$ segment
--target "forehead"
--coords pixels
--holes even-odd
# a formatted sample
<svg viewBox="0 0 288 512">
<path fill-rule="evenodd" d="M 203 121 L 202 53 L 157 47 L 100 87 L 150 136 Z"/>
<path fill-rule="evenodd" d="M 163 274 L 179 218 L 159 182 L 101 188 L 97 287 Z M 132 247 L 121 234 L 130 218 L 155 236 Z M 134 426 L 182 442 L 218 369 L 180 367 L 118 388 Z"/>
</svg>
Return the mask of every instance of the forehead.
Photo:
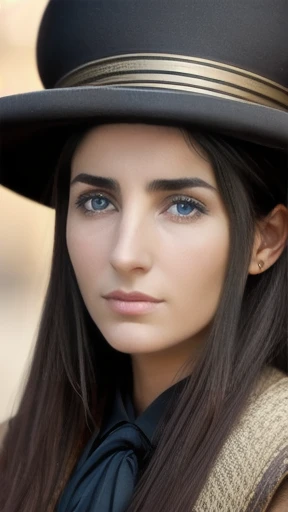
<svg viewBox="0 0 288 512">
<path fill-rule="evenodd" d="M 212 185 L 216 185 L 214 173 L 210 163 L 202 156 L 200 148 L 194 147 L 190 144 L 186 135 L 182 130 L 176 127 L 141 124 L 127 124 L 107 124 L 94 127 L 87 132 L 73 155 L 71 166 L 71 178 L 75 177 L 79 172 L 85 172 L 116 177 L 120 180 L 124 172 L 134 178 L 141 177 L 149 179 L 190 175 L 208 179 Z"/>
</svg>

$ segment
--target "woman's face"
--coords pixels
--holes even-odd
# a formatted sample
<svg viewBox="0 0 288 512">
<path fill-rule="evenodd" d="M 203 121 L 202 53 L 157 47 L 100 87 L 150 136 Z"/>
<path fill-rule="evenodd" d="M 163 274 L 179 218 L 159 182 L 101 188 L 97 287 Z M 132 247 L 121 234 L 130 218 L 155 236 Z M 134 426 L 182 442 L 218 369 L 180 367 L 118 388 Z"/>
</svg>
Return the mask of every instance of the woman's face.
<svg viewBox="0 0 288 512">
<path fill-rule="evenodd" d="M 78 147 L 72 160 L 70 197 L 67 224 L 67 238 L 68 250 L 82 296 L 90 315 L 109 344 L 118 351 L 131 354 L 145 354 L 168 350 L 183 351 L 187 356 L 203 344 L 217 308 L 224 279 L 229 247 L 228 218 L 219 194 L 211 165 L 188 144 L 180 130 L 170 127 L 135 124 L 101 125 L 89 131 Z M 154 297 L 159 303 L 122 301 L 103 298 L 108 294 L 118 290 L 125 292 L 139 292 Z"/>
</svg>

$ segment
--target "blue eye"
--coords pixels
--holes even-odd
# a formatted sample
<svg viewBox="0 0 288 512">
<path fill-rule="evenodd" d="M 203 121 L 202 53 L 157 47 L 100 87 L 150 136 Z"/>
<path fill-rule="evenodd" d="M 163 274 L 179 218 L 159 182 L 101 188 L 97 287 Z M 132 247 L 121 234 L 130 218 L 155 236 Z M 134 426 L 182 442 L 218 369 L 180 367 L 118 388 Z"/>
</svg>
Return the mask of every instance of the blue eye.
<svg viewBox="0 0 288 512">
<path fill-rule="evenodd" d="M 102 210 L 106 208 L 109 201 L 108 202 L 107 198 L 100 197 L 97 197 L 93 198 L 86 202 L 88 206 L 90 203 L 90 209 L 87 205 L 86 208 L 89 210 Z"/>
<path fill-rule="evenodd" d="M 188 201 L 183 201 L 175 204 L 175 202 L 173 206 L 180 215 L 187 215 L 191 213 L 192 213 L 193 210 L 195 210 L 195 206 L 190 204 Z"/>
<path fill-rule="evenodd" d="M 185 196 L 179 196 L 172 199 L 172 206 L 166 211 L 173 210 L 171 216 L 178 217 L 180 221 L 183 217 L 183 221 L 186 217 L 188 221 L 190 219 L 193 217 L 198 217 L 203 214 L 207 213 L 207 208 L 201 203 L 189 197 Z"/>
<path fill-rule="evenodd" d="M 97 194 L 93 193 L 93 195 L 86 194 L 82 195 L 78 198 L 76 202 L 76 206 L 82 208 L 86 214 L 92 214 L 94 213 L 103 211 L 108 209 L 109 203 L 113 208 L 114 208 L 110 200 L 105 196 L 101 194 Z M 110 211 L 112 209 L 110 208 L 109 208 Z"/>
</svg>

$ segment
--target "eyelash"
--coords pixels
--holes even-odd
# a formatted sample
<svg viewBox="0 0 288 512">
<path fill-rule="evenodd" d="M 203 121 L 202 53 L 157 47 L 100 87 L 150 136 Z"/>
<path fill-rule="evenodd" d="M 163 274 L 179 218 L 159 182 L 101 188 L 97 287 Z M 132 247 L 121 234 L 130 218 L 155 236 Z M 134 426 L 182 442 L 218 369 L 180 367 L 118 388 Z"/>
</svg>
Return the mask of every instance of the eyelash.
<svg viewBox="0 0 288 512">
<path fill-rule="evenodd" d="M 169 214 L 179 222 L 187 222 L 197 219 L 203 215 L 208 214 L 209 210 L 204 204 L 190 197 L 190 196 L 179 195 L 177 196 L 171 196 L 170 201 L 169 208 L 175 204 L 184 203 L 188 204 L 196 209 L 196 214 L 194 209 L 190 215 L 181 215 Z M 97 210 L 93 211 L 86 208 L 85 205 L 89 200 L 98 198 L 106 200 L 113 204 L 109 197 L 102 193 L 91 192 L 79 196 L 75 203 L 76 207 L 82 209 L 85 215 L 91 215 L 91 216 L 104 214 L 106 210 Z"/>
</svg>

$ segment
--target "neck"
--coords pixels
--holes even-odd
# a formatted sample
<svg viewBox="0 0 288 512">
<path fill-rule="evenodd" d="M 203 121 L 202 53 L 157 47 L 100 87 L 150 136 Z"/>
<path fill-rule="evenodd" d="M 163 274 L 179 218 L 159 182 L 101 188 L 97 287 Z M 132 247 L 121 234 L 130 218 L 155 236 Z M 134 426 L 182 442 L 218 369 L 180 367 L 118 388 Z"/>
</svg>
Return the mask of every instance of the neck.
<svg viewBox="0 0 288 512">
<path fill-rule="evenodd" d="M 133 401 L 136 414 L 141 415 L 149 405 L 164 391 L 184 378 L 191 374 L 199 350 L 194 345 L 194 351 L 191 358 L 191 339 L 190 341 L 190 356 L 188 361 L 187 352 L 187 347 L 181 346 L 172 347 L 164 353 L 160 352 L 145 354 L 135 354 L 131 355 L 133 376 Z"/>
</svg>

